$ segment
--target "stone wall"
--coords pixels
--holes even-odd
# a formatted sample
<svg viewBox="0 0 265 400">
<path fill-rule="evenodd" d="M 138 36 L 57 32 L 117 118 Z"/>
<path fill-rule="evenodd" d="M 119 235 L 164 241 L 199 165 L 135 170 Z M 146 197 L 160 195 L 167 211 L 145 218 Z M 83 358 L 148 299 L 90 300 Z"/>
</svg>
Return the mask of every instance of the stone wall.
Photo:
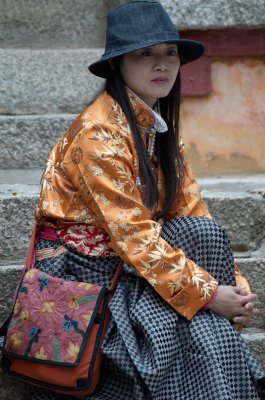
<svg viewBox="0 0 265 400">
<path fill-rule="evenodd" d="M 234 27 L 249 27 L 247 28 L 264 26 L 264 16 L 265 6 L 263 0 L 213 0 L 158 0 L 168 12 L 179 30 L 194 29 L 212 29 Z M 125 0 L 105 0 L 109 8 L 125 3 Z"/>
</svg>

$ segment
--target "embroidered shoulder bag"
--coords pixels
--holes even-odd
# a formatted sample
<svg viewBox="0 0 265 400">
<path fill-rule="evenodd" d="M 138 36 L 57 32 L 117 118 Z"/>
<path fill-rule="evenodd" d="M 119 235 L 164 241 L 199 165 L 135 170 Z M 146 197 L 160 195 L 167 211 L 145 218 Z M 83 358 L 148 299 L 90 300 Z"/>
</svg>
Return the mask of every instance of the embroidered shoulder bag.
<svg viewBox="0 0 265 400">
<path fill-rule="evenodd" d="M 106 332 L 110 317 L 108 303 L 117 283 L 124 262 L 120 262 L 114 275 L 110 288 L 86 282 L 71 281 L 55 277 L 32 267 L 36 232 L 36 226 L 33 231 L 29 252 L 22 276 L 16 292 L 12 313 L 0 330 L 0 336 L 4 336 L 4 341 L 2 353 L 1 367 L 5 372 L 26 382 L 55 392 L 78 397 L 87 396 L 94 392 L 99 381 L 102 360 L 101 343 Z M 55 317 L 52 322 L 43 323 L 43 316 L 55 311 Z M 71 297 L 78 300 L 78 307 L 69 307 Z M 43 314 L 41 319 L 40 318 L 40 310 Z M 55 310 L 55 296 L 57 300 Z"/>
</svg>

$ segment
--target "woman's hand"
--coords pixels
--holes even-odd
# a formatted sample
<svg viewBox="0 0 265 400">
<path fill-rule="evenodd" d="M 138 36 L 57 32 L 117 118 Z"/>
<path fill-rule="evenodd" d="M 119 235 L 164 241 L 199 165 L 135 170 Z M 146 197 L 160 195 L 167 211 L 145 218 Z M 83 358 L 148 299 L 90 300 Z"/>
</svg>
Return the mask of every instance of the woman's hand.
<svg viewBox="0 0 265 400">
<path fill-rule="evenodd" d="M 243 315 L 236 316 L 233 320 L 234 323 L 233 324 L 234 329 L 238 331 L 238 332 L 242 332 L 244 328 L 248 326 L 250 322 L 250 317 L 253 315 L 258 315 L 259 313 L 259 309 L 254 307 L 254 303 L 253 302 L 247 303 L 244 306 L 247 311 L 251 312 L 251 314 L 249 316 Z M 244 286 L 239 286 L 240 292 L 239 294 L 245 296 L 247 296 L 249 294 Z"/>
<path fill-rule="evenodd" d="M 214 300 L 210 303 L 209 308 L 210 309 L 217 314 L 222 316 L 229 320 L 234 321 L 234 328 L 239 331 L 240 331 L 245 327 L 249 325 L 250 320 L 250 316 L 258 314 L 258 309 L 254 307 L 254 302 L 257 297 L 255 294 L 249 294 L 243 286 L 234 287 L 222 285 L 218 287 L 218 291 L 216 296 Z"/>
</svg>

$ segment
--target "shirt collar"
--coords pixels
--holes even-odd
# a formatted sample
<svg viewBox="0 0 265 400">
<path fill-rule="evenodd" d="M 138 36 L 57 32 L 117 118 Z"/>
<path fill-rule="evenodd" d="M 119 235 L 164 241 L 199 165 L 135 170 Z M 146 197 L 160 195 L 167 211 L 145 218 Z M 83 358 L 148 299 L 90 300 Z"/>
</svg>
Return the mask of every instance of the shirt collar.
<svg viewBox="0 0 265 400">
<path fill-rule="evenodd" d="M 135 94 L 132 90 L 127 87 L 128 96 L 133 108 L 139 125 L 146 129 L 154 129 L 160 133 L 166 132 L 168 129 L 167 124 L 158 112 L 154 110 Z"/>
</svg>

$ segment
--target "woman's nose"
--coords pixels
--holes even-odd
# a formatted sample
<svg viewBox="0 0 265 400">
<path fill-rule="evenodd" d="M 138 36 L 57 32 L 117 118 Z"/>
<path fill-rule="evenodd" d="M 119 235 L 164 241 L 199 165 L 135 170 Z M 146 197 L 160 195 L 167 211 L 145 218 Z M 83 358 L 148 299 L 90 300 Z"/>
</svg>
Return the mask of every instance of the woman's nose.
<svg viewBox="0 0 265 400">
<path fill-rule="evenodd" d="M 155 58 L 155 62 L 154 66 L 155 70 L 167 70 L 168 68 L 165 57 L 162 55 L 160 55 Z"/>
</svg>

